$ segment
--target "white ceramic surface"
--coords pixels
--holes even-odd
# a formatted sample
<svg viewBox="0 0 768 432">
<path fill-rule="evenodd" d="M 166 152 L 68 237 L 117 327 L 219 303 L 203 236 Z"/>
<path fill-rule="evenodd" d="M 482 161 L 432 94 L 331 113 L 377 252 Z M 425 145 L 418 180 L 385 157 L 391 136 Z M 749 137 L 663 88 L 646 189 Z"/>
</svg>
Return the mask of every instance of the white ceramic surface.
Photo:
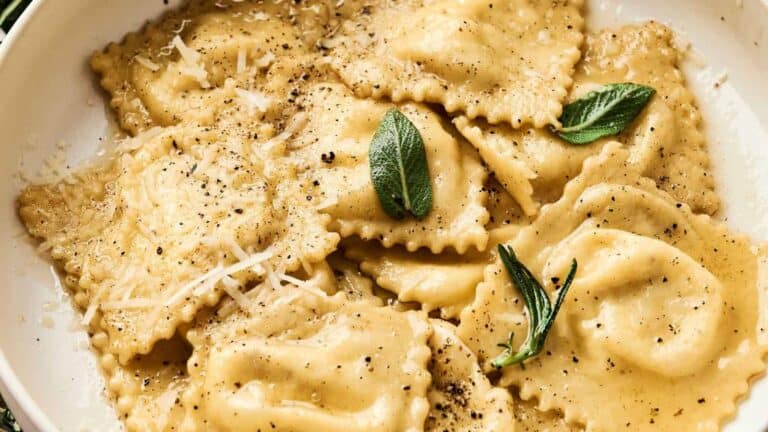
<svg viewBox="0 0 768 432">
<path fill-rule="evenodd" d="M 75 315 L 48 262 L 38 256 L 16 216 L 15 198 L 21 184 L 17 172 L 34 175 L 63 141 L 69 163 L 75 163 L 94 154 L 112 133 L 104 100 L 86 63 L 91 52 L 139 27 L 145 21 L 178 2 L 165 6 L 163 0 L 36 0 L 0 46 L 0 241 L 0 273 L 5 275 L 0 286 L 0 389 L 26 431 L 106 431 L 120 429 L 111 409 L 101 396 L 103 384 L 83 331 L 74 329 Z M 768 122 L 768 78 L 768 7 L 763 0 L 594 0 L 588 2 L 591 28 L 653 18 L 669 24 L 690 42 L 705 63 L 689 60 L 685 70 L 703 109 L 719 190 L 726 203 L 721 216 L 733 227 L 759 240 L 768 240 L 768 131 L 762 123 Z M 748 399 L 741 404 L 738 416 L 726 427 L 726 432 L 763 432 L 768 424 L 768 379 L 763 379 L 754 386 Z"/>
</svg>

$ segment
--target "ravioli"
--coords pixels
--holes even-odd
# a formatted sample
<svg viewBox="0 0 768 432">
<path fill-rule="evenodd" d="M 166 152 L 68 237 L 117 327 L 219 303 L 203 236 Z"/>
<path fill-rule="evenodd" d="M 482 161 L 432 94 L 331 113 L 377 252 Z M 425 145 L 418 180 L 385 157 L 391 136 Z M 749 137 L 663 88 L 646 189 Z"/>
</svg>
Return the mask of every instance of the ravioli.
<svg viewBox="0 0 768 432">
<path fill-rule="evenodd" d="M 487 207 L 490 216 L 486 228 L 489 232 L 491 238 L 490 245 L 493 246 L 494 238 L 498 241 L 502 239 L 507 239 L 513 237 L 519 229 L 530 224 L 530 218 L 525 215 L 522 209 L 511 194 L 509 194 L 496 178 L 495 176 L 491 175 L 485 185 L 485 190 L 488 194 Z"/>
<path fill-rule="evenodd" d="M 368 155 L 371 140 L 383 116 L 392 104 L 356 98 L 340 84 L 318 84 L 306 98 L 307 121 L 289 145 L 289 150 L 311 193 L 306 197 L 334 219 L 331 226 L 344 237 L 356 235 L 364 239 L 377 239 L 387 248 L 399 243 L 411 252 L 424 246 L 436 254 L 449 247 L 462 254 L 471 247 L 482 251 L 486 246 L 488 235 L 484 227 L 489 217 L 485 205 L 487 195 L 483 188 L 487 173 L 471 147 L 447 128 L 438 115 L 423 105 L 407 104 L 398 107 L 417 128 L 423 138 L 434 196 L 434 205 L 428 215 L 420 220 L 413 218 L 394 220 L 383 211 L 371 182 Z"/>
<path fill-rule="evenodd" d="M 95 53 L 91 61 L 92 68 L 101 76 L 101 85 L 111 96 L 110 106 L 115 109 L 122 128 L 134 134 L 155 126 L 170 126 L 182 123 L 209 126 L 235 116 L 241 118 L 257 115 L 265 119 L 275 119 L 285 103 L 286 72 L 268 73 L 274 63 L 283 66 L 313 52 L 314 44 L 323 34 L 331 9 L 325 2 L 315 1 L 313 7 L 296 7 L 288 2 L 273 1 L 259 2 L 257 7 L 250 1 L 217 6 L 216 2 L 197 0 L 186 3 L 182 9 L 170 12 L 157 21 L 148 24 L 142 32 L 128 34 L 121 43 L 111 44 L 102 52 Z M 243 106 L 245 113 L 239 115 L 231 109 L 232 101 Z M 303 65 L 300 75 L 312 72 L 306 65 L 314 63 L 314 58 Z"/>
<path fill-rule="evenodd" d="M 184 418 L 184 407 L 180 400 L 189 383 L 186 366 L 190 350 L 187 343 L 178 334 L 167 341 L 161 341 L 150 354 L 138 356 L 126 365 L 120 365 L 112 354 L 101 355 L 100 363 L 106 376 L 106 386 L 109 396 L 116 400 L 115 409 L 118 417 L 124 420 L 127 430 L 132 431 L 158 432 L 163 431 L 179 431 L 178 426 Z M 96 347 L 106 340 L 96 338 L 93 342 Z"/>
<path fill-rule="evenodd" d="M 484 268 L 487 264 L 486 253 L 474 253 L 462 255 L 446 252 L 436 255 L 428 251 L 409 252 L 401 248 L 386 249 L 361 242 L 345 243 L 346 256 L 355 261 L 359 262 L 362 272 L 371 276 L 379 286 L 396 294 L 398 299 L 403 302 L 418 302 L 425 311 L 439 310 L 443 318 L 457 318 L 462 309 L 473 300 L 475 287 L 482 280 Z"/>
<path fill-rule="evenodd" d="M 195 348 L 190 364 L 191 386 L 183 398 L 187 414 L 181 430 L 254 430 L 371 431 L 421 431 L 428 410 L 427 391 L 430 381 L 427 365 L 430 355 L 427 343 L 431 330 L 425 315 L 415 312 L 400 312 L 366 302 L 347 302 L 342 293 L 332 297 L 301 293 L 291 296 L 289 291 L 267 302 L 267 306 L 249 318 L 234 314 L 221 322 L 209 321 L 190 332 L 189 338 Z"/>
<path fill-rule="evenodd" d="M 365 300 L 380 305 L 384 304 L 382 299 L 377 296 L 376 289 L 372 280 L 360 272 L 356 263 L 346 259 L 339 253 L 331 255 L 328 259 L 329 265 L 334 273 L 336 281 L 337 290 L 344 293 L 350 300 Z"/>
<path fill-rule="evenodd" d="M 514 432 L 573 432 L 584 431 L 583 427 L 567 424 L 562 416 L 554 411 L 541 412 L 536 406 L 536 400 L 522 400 L 518 397 L 514 397 L 513 401 L 515 424 Z"/>
<path fill-rule="evenodd" d="M 383 248 L 372 242 L 363 242 L 353 239 L 345 240 L 341 246 L 346 256 L 359 264 L 362 271 L 373 278 L 377 285 L 396 294 L 400 302 L 417 302 L 427 313 L 438 309 L 443 319 L 455 319 L 474 297 L 475 288 L 482 279 L 484 270 L 491 258 L 490 251 L 499 243 L 510 239 L 524 226 L 528 224 L 520 209 L 505 190 L 493 179 L 489 179 L 484 189 L 488 194 L 487 208 L 491 218 L 486 226 L 489 232 L 489 245 L 484 252 L 468 251 L 461 255 L 447 250 L 437 255 L 425 250 L 410 252 L 401 247 Z"/>
<path fill-rule="evenodd" d="M 372 295 L 362 299 L 358 296 L 352 296 L 347 289 L 348 280 L 334 277 L 333 271 L 327 263 L 316 263 L 310 273 L 297 272 L 297 277 L 274 275 L 244 294 L 238 301 L 228 298 L 214 309 L 207 309 L 199 313 L 194 322 L 182 325 L 172 339 L 158 342 L 150 354 L 138 355 L 125 365 L 118 364 L 114 355 L 107 353 L 100 355 L 100 363 L 106 376 L 108 396 L 114 400 L 118 416 L 124 420 L 127 431 L 183 431 L 182 423 L 189 427 L 196 427 L 195 419 L 186 420 L 188 411 L 184 397 L 196 382 L 188 373 L 188 361 L 193 353 L 190 343 L 183 335 L 194 335 L 204 331 L 214 332 L 214 324 L 225 323 L 229 326 L 244 326 L 252 316 L 255 320 L 273 319 L 276 327 L 288 332 L 293 324 L 291 314 L 305 309 L 291 309 L 284 305 L 299 301 L 303 294 L 308 293 L 310 300 L 341 292 L 336 298 L 327 298 L 331 305 L 337 306 L 347 299 L 363 300 L 367 305 L 381 305 L 380 300 Z M 106 347 L 107 340 L 103 333 L 93 338 L 93 345 L 98 351 Z M 301 300 L 302 307 L 314 303 Z M 217 332 L 231 327 L 215 328 Z M 206 345 L 198 350 L 211 348 Z M 198 411 L 192 406 L 191 411 Z"/>
<path fill-rule="evenodd" d="M 749 379 L 764 369 L 763 356 L 767 350 L 765 301 L 764 258 L 758 256 L 746 238 L 729 233 L 720 223 L 692 212 L 688 206 L 655 187 L 652 180 L 640 176 L 631 163 L 631 154 L 616 143 L 606 145 L 599 156 L 588 160 L 581 175 L 566 186 L 562 199 L 544 208 L 534 224 L 523 229 L 511 243 L 521 260 L 550 292 L 558 288 L 573 258 L 578 259 L 579 271 L 540 356 L 527 361 L 524 368 L 505 367 L 500 383 L 517 387 L 523 399 L 537 398 L 541 410 L 561 409 L 567 421 L 586 425 L 587 430 L 606 431 L 629 427 L 633 430 L 715 430 L 734 411 L 734 402 L 746 391 Z M 459 334 L 489 369 L 489 360 L 502 350 L 493 345 L 505 339 L 509 333 L 524 334 L 527 323 L 521 298 L 498 261 L 487 268 L 473 304 L 462 313 Z"/>
<path fill-rule="evenodd" d="M 526 123 L 541 127 L 547 124 L 556 124 L 571 81 L 572 70 L 580 55 L 579 47 L 582 41 L 582 0 L 560 1 L 516 0 L 500 2 L 483 0 L 410 0 L 396 3 L 381 1 L 372 2 L 361 8 L 358 13 L 342 23 L 336 35 L 328 41 L 332 65 L 344 81 L 358 96 L 388 97 L 395 101 L 440 102 L 448 112 L 462 112 L 471 118 L 485 117 L 492 123 L 506 122 L 516 128 Z"/>
<path fill-rule="evenodd" d="M 424 431 L 445 432 L 480 432 L 509 430 L 514 421 L 511 395 L 505 389 L 492 386 L 477 364 L 477 359 L 455 334 L 455 327 L 443 321 L 432 320 L 433 333 L 429 341 L 433 353 L 429 364 L 432 377 L 432 382 L 428 392 L 430 411 L 424 426 Z"/>
<path fill-rule="evenodd" d="M 271 178 L 258 158 L 252 160 L 253 147 L 213 130 L 178 127 L 158 130 L 128 142 L 136 149 L 117 154 L 110 163 L 81 171 L 72 179 L 58 183 L 27 187 L 20 196 L 20 214 L 30 232 L 44 241 L 43 245 L 65 270 L 69 287 L 74 290 L 76 303 L 86 311 L 86 324 L 97 322 L 99 330 L 108 333 L 108 351 L 117 355 L 121 363 L 125 363 L 136 353 L 148 353 L 155 341 L 171 337 L 180 323 L 190 321 L 201 307 L 216 304 L 223 292 L 245 289 L 247 284 L 264 276 L 263 263 L 285 273 L 322 260 L 335 249 L 339 235 L 327 231 L 328 217 L 319 215 L 301 199 L 303 193 L 297 182 L 286 182 Z M 270 162 L 276 169 L 279 160 Z"/>
<path fill-rule="evenodd" d="M 526 128 L 515 130 L 506 125 L 491 126 L 482 121 L 471 121 L 465 117 L 454 119 L 456 126 L 475 147 L 503 185 L 515 198 L 527 214 L 535 214 L 540 204 L 558 200 L 566 182 L 578 175 L 584 159 L 595 154 L 612 139 L 622 142 L 631 152 L 630 162 L 677 199 L 690 205 L 694 211 L 713 214 L 719 207 L 701 126 L 701 117 L 692 93 L 686 88 L 683 75 L 678 68 L 679 54 L 672 44 L 673 32 L 661 24 L 651 23 L 604 30 L 587 38 L 584 58 L 577 67 L 571 98 L 575 98 L 606 84 L 631 81 L 653 87 L 657 93 L 632 126 L 616 137 L 581 146 L 567 143 L 546 129 Z"/>
</svg>

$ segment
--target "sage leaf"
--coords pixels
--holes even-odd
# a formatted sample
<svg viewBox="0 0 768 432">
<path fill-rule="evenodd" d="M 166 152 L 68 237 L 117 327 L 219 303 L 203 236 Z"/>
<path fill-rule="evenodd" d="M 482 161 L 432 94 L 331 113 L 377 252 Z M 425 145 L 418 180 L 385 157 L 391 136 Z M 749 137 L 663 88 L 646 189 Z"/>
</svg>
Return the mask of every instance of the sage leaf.
<svg viewBox="0 0 768 432">
<path fill-rule="evenodd" d="M 16 22 L 26 8 L 31 2 L 31 0 L 12 0 L 8 1 L 0 0 L 0 30 L 6 33 L 10 30 L 11 26 Z"/>
<path fill-rule="evenodd" d="M 573 260 L 568 274 L 556 297 L 554 305 L 552 305 L 547 293 L 531 273 L 518 259 L 512 247 L 498 244 L 499 255 L 513 283 L 522 296 L 526 307 L 529 322 L 528 326 L 527 337 L 518 350 L 515 350 L 513 345 L 514 333 L 510 334 L 508 341 L 502 342 L 497 345 L 505 350 L 491 362 L 492 367 L 499 368 L 520 363 L 539 354 L 543 348 L 547 336 L 566 295 L 575 277 L 577 269 L 577 260 Z"/>
<path fill-rule="evenodd" d="M 16 420 L 10 410 L 5 406 L 4 402 L 0 396 L 0 431 L 7 432 L 20 432 L 22 431 Z"/>
<path fill-rule="evenodd" d="M 382 207 L 389 216 L 400 220 L 409 213 L 417 218 L 425 217 L 432 207 L 433 195 L 424 144 L 420 133 L 410 120 L 396 108 L 392 108 L 383 117 L 370 145 L 369 160 L 372 183 Z"/>
<path fill-rule="evenodd" d="M 574 101 L 564 106 L 560 120 L 562 127 L 555 131 L 561 138 L 573 144 L 579 145 L 588 144 L 604 137 L 618 134 L 628 127 L 640 113 L 655 93 L 655 89 L 644 85 L 629 83 L 609 84 L 598 90 L 593 91 Z"/>
</svg>

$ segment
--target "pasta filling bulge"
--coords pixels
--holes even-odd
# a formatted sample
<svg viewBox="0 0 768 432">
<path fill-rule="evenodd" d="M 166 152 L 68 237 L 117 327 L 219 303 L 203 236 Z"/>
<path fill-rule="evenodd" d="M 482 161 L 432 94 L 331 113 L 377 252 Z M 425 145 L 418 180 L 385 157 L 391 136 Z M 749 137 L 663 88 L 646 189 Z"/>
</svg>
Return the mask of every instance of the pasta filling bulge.
<svg viewBox="0 0 768 432">
<path fill-rule="evenodd" d="M 698 430 L 715 430 L 734 409 L 733 402 L 745 391 L 749 378 L 762 369 L 765 345 L 760 293 L 764 289 L 758 277 L 764 263 L 745 238 L 730 233 L 719 223 L 695 213 L 638 173 L 629 160 L 631 154 L 615 143 L 606 145 L 599 156 L 587 160 L 580 176 L 566 186 L 562 199 L 545 208 L 533 224 L 522 229 L 511 243 L 519 256 L 550 292 L 559 290 L 573 258 L 579 262 L 580 269 L 541 355 L 525 363 L 525 368 L 509 367 L 502 370 L 501 384 L 519 387 L 522 399 L 538 399 L 540 410 L 560 409 L 568 422 L 586 425 L 588 430 L 612 430 L 630 425 L 638 430 L 681 427 Z M 458 332 L 490 370 L 490 360 L 501 350 L 495 345 L 509 333 L 525 334 L 526 321 L 520 296 L 512 286 L 499 261 L 487 267 L 473 304 L 463 311 Z M 716 398 L 706 397 L 714 387 L 718 389 Z M 614 415 L 604 416 L 597 411 L 607 409 Z"/>
<path fill-rule="evenodd" d="M 570 98 L 574 99 L 607 84 L 630 81 L 650 86 L 656 90 L 656 94 L 645 109 L 645 113 L 617 137 L 603 139 L 588 145 L 571 145 L 544 128 L 524 128 L 516 130 L 504 125 L 492 126 L 481 120 L 471 121 L 463 115 L 454 119 L 456 126 L 475 147 L 505 188 L 510 192 L 527 214 L 535 214 L 541 204 L 555 201 L 561 196 L 564 185 L 578 174 L 586 157 L 598 154 L 604 145 L 614 139 L 624 144 L 631 152 L 630 162 L 646 176 L 654 179 L 659 187 L 691 206 L 695 212 L 714 214 L 719 208 L 704 137 L 701 130 L 701 117 L 692 93 L 685 87 L 684 77 L 678 67 L 682 55 L 673 47 L 673 32 L 666 27 L 654 22 L 605 30 L 587 37 L 584 58 L 577 66 Z"/>
</svg>

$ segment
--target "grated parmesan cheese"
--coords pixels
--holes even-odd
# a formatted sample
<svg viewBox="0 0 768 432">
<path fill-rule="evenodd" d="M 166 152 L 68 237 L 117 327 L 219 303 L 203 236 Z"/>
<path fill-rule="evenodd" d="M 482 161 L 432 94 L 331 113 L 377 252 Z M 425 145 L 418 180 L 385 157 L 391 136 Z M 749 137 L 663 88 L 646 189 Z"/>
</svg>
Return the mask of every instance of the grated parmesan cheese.
<svg viewBox="0 0 768 432">
<path fill-rule="evenodd" d="M 266 272 L 267 278 L 265 282 L 269 285 L 272 290 L 276 290 L 282 286 L 280 280 L 275 272 L 271 267 L 267 267 Z"/>
<path fill-rule="evenodd" d="M 224 268 L 220 263 L 210 271 L 186 284 L 183 286 L 172 296 L 165 302 L 165 306 L 169 306 L 178 302 L 191 293 L 195 295 L 200 295 L 210 290 L 223 278 L 261 263 L 272 257 L 273 253 L 270 249 L 252 255 L 247 259 L 243 260 Z"/>
<path fill-rule="evenodd" d="M 89 305 L 87 309 L 83 315 L 81 322 L 84 326 L 89 326 L 93 319 L 98 308 L 98 304 L 94 302 Z"/>
<path fill-rule="evenodd" d="M 155 126 L 132 137 L 117 141 L 116 150 L 117 153 L 123 153 L 133 151 L 138 149 L 145 143 L 151 141 L 165 132 L 163 128 L 158 126 Z"/>
<path fill-rule="evenodd" d="M 294 116 L 291 123 L 284 131 L 272 138 L 266 141 L 261 147 L 267 151 L 267 152 L 274 147 L 278 146 L 286 141 L 303 128 L 307 123 L 309 119 L 308 115 L 302 111 Z"/>
<path fill-rule="evenodd" d="M 249 17 L 245 18 L 246 23 L 247 22 L 264 21 L 268 19 L 269 19 L 269 15 L 264 12 L 254 9 L 249 13 Z"/>
<path fill-rule="evenodd" d="M 260 69 L 267 68 L 275 61 L 276 57 L 271 51 L 267 51 L 263 56 L 259 58 L 254 61 L 254 66 Z"/>
<path fill-rule="evenodd" d="M 236 72 L 239 74 L 244 72 L 247 66 L 246 61 L 247 63 L 247 53 L 246 48 L 241 46 L 238 50 Z"/>
<path fill-rule="evenodd" d="M 284 274 L 276 275 L 280 280 L 291 284 L 304 291 L 321 297 L 326 295 L 325 292 L 313 286 L 309 283 L 307 281 L 303 281 L 291 276 Z"/>
<path fill-rule="evenodd" d="M 52 265 L 49 265 L 49 270 L 53 278 L 55 291 L 58 293 L 63 293 L 64 291 L 59 275 L 56 270 Z"/>
<path fill-rule="evenodd" d="M 298 287 L 308 285 L 308 282 L 307 282 L 286 274 L 282 274 L 277 277 L 282 281 L 292 284 Z"/>
<path fill-rule="evenodd" d="M 251 303 L 247 296 L 244 295 L 239 289 L 239 284 L 233 279 L 227 276 L 223 280 L 223 289 L 234 301 L 243 311 L 250 311 Z"/>
<path fill-rule="evenodd" d="M 198 285 L 203 283 L 211 277 L 222 269 L 221 263 L 219 264 L 211 270 L 195 279 L 182 286 L 176 293 L 165 302 L 165 306 L 169 306 L 178 302 L 185 297 Z"/>
<path fill-rule="evenodd" d="M 196 79 L 202 88 L 210 88 L 211 85 L 207 78 L 207 72 L 204 67 L 200 64 L 201 56 L 197 51 L 188 47 L 183 41 L 180 36 L 176 35 L 172 40 L 172 45 L 180 54 L 185 65 L 179 67 L 179 71 Z"/>
<path fill-rule="evenodd" d="M 257 110 L 262 113 L 265 113 L 269 108 L 271 104 L 271 99 L 262 93 L 236 88 L 234 90 L 237 95 L 248 107 L 250 111 Z"/>
<path fill-rule="evenodd" d="M 186 25 L 192 22 L 190 19 L 183 19 L 179 27 L 175 30 L 174 31 L 175 34 L 179 34 L 185 29 Z"/>
<path fill-rule="evenodd" d="M 240 245 L 231 238 L 227 237 L 219 242 L 228 247 L 237 258 L 242 261 L 247 260 L 249 256 L 240 246 Z"/>
<path fill-rule="evenodd" d="M 158 64 L 153 62 L 147 58 L 143 56 L 139 55 L 135 55 L 134 59 L 137 63 L 143 66 L 153 72 L 157 72 L 162 67 Z"/>
</svg>

